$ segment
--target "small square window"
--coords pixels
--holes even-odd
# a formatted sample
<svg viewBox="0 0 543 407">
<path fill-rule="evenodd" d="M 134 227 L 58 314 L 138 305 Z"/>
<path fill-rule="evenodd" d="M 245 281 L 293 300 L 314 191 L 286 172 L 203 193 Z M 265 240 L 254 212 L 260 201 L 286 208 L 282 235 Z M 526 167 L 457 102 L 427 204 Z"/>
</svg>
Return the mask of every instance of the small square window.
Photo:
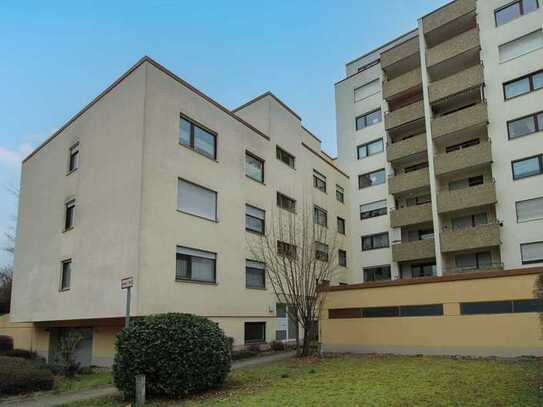
<svg viewBox="0 0 543 407">
<path fill-rule="evenodd" d="M 257 343 L 266 343 L 266 322 L 245 322 L 244 327 L 244 338 L 246 344 Z"/>
</svg>

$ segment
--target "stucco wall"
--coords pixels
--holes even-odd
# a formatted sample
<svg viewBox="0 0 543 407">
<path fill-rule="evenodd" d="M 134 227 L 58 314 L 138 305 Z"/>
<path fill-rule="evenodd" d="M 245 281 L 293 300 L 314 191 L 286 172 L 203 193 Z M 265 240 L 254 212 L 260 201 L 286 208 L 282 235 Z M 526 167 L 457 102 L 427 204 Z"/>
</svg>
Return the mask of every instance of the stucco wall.
<svg viewBox="0 0 543 407">
<path fill-rule="evenodd" d="M 537 313 L 498 314 L 490 315 L 460 315 L 460 302 L 492 301 L 533 298 L 533 290 L 536 274 L 466 280 L 352 289 L 328 292 L 320 325 L 322 341 L 325 351 L 342 352 L 378 352 L 407 353 L 517 356 L 526 355 L 543 355 L 543 343 L 540 324 Z M 406 305 L 444 304 L 444 316 L 332 319 L 328 318 L 328 309 Z"/>
</svg>

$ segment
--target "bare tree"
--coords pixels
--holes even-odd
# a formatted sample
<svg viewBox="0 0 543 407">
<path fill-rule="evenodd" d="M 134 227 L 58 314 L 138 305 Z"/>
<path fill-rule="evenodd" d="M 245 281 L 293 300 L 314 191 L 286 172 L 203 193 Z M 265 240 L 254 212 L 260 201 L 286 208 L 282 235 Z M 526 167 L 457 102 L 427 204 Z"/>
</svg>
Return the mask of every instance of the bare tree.
<svg viewBox="0 0 543 407">
<path fill-rule="evenodd" d="M 258 237 L 248 239 L 249 249 L 254 259 L 265 263 L 267 278 L 271 285 L 278 300 L 286 303 L 289 315 L 303 330 L 303 344 L 300 355 L 305 356 L 309 355 L 311 341 L 315 332 L 315 322 L 319 317 L 325 294 L 320 292 L 320 285 L 334 279 L 339 269 L 338 260 L 338 237 L 335 226 L 329 228 L 322 225 L 325 221 L 323 213 L 315 213 L 312 206 L 305 204 L 297 214 L 293 207 L 288 210 L 280 209 L 270 215 L 271 221 L 267 221 L 265 234 Z M 297 331 L 297 346 L 300 339 Z"/>
<path fill-rule="evenodd" d="M 16 217 L 13 217 L 13 225 L 9 231 L 5 232 L 4 236 L 5 243 L 0 247 L 0 251 L 8 253 L 10 259 L 9 263 L 1 267 L 0 268 L 0 314 L 10 312 L 11 295 L 13 276 L 13 257 L 15 253 L 15 242 L 16 238 L 15 231 Z M 17 200 L 19 195 L 19 190 L 15 187 L 8 186 L 6 188 Z"/>
</svg>

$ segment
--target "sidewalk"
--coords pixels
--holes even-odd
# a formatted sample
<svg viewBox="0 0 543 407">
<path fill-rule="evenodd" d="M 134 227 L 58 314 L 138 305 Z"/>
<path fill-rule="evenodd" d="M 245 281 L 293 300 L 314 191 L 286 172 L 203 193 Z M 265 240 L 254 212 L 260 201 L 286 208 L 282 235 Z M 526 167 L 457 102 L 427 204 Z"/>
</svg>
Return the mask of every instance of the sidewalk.
<svg viewBox="0 0 543 407">
<path fill-rule="evenodd" d="M 0 402 L 0 406 L 5 407 L 50 407 L 59 406 L 68 403 L 102 397 L 117 395 L 119 391 L 113 386 L 107 386 L 98 388 L 90 389 L 74 393 L 50 394 L 44 394 L 34 398 L 20 399 L 13 399 L 2 402 Z M 233 363 L 231 368 L 234 370 L 287 359 L 295 356 L 295 352 L 284 352 L 276 355 L 257 357 Z"/>
</svg>

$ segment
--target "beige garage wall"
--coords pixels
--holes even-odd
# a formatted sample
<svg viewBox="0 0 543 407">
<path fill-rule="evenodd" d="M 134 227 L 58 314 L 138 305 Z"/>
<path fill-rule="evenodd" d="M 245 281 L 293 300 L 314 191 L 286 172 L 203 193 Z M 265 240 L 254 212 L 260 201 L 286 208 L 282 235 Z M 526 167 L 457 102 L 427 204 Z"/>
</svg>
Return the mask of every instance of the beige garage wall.
<svg viewBox="0 0 543 407">
<path fill-rule="evenodd" d="M 0 335 L 12 336 L 14 348 L 21 349 L 36 349 L 36 341 L 34 329 L 32 323 L 11 323 L 9 314 L 0 315 Z"/>
<path fill-rule="evenodd" d="M 543 356 L 542 330 L 537 313 L 526 313 L 479 315 L 460 315 L 460 302 L 493 301 L 533 298 L 533 289 L 537 274 L 542 269 L 503 271 L 500 275 L 487 276 L 481 273 L 470 273 L 452 280 L 448 277 L 429 279 L 408 284 L 388 283 L 360 285 L 351 287 L 332 287 L 327 294 L 320 330 L 324 351 L 337 352 L 372 352 L 418 354 L 442 354 L 514 356 L 529 355 Z M 329 309 L 407 305 L 444 304 L 444 316 L 336 319 L 328 319 Z"/>
</svg>

